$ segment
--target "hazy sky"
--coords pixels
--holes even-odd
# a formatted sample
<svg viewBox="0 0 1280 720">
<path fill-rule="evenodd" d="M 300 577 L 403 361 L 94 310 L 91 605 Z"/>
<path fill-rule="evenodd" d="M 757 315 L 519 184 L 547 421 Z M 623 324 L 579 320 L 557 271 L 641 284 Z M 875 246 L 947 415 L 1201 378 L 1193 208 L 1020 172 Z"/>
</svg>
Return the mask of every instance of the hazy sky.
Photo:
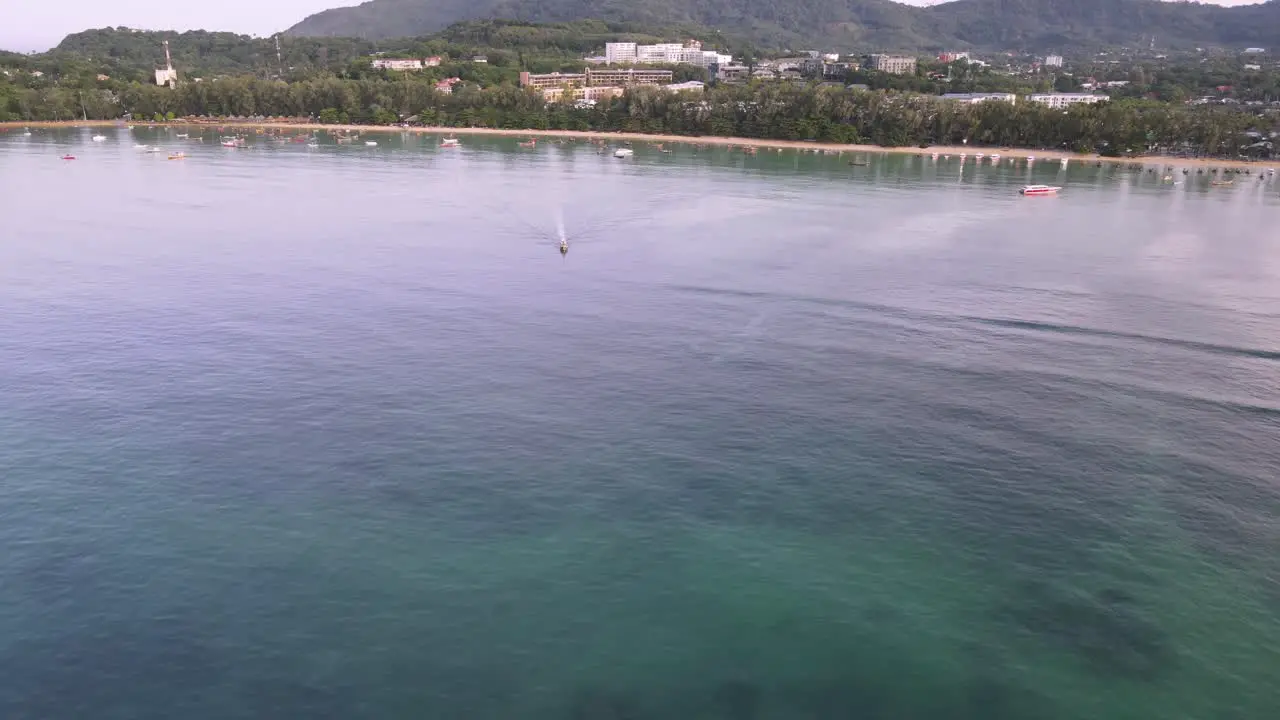
<svg viewBox="0 0 1280 720">
<path fill-rule="evenodd" d="M 288 27 L 310 14 L 326 8 L 357 4 L 362 0 L 221 0 L 217 2 L 190 3 L 183 0 L 0 0 L 0 48 L 23 51 L 44 50 L 56 44 L 67 34 L 90 28 L 122 26 L 146 29 L 198 29 L 223 30 L 265 36 Z M 1224 5 L 1243 4 L 1257 0 L 1209 0 Z M 932 4 L 938 0 L 902 0 L 911 4 Z"/>
</svg>

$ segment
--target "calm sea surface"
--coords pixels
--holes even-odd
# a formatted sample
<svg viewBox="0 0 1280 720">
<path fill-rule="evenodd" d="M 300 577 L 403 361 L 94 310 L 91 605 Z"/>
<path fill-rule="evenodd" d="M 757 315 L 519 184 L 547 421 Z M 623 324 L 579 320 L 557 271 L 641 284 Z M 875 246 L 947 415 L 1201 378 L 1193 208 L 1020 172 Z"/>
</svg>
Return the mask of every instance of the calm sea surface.
<svg viewBox="0 0 1280 720">
<path fill-rule="evenodd" d="M 1176 186 L 1138 168 L 964 165 L 952 159 L 649 147 L 622 161 L 586 145 L 463 137 L 463 148 L 442 151 L 431 136 L 377 135 L 378 147 L 278 143 L 256 135 L 242 151 L 177 139 L 175 130 L 120 129 L 0 134 L 0 711 L 2 719 L 464 718 L 558 720 L 1072 720 L 1272 720 L 1280 710 L 1280 181 L 1243 175 L 1230 188 L 1175 171 Z M 1067 186 L 1060 198 L 1018 198 L 1027 181 Z M 185 162 L 135 149 L 137 142 L 188 152 Z M 556 251 L 559 217 L 572 245 L 566 258 Z"/>
</svg>

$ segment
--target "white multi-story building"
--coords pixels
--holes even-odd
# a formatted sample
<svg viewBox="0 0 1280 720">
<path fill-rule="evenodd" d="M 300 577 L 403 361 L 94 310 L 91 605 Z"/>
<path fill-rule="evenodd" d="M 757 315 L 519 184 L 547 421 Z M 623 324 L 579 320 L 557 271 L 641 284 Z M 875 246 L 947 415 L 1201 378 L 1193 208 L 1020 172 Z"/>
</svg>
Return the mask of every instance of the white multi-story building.
<svg viewBox="0 0 1280 720">
<path fill-rule="evenodd" d="M 911 74 L 915 72 L 917 64 L 916 57 L 900 56 L 895 56 L 884 54 L 869 55 L 869 66 L 876 70 L 891 74 Z"/>
<path fill-rule="evenodd" d="M 633 42 L 612 42 L 606 43 L 605 52 L 606 62 L 610 64 L 619 63 L 633 63 L 637 61 L 637 44 Z"/>
<path fill-rule="evenodd" d="M 1044 60 L 1044 65 L 1047 67 L 1062 67 L 1064 64 L 1064 58 L 1059 55 L 1047 55 Z"/>
<path fill-rule="evenodd" d="M 1051 108 L 1060 108 L 1079 103 L 1095 103 L 1107 100 L 1108 96 L 1085 93 L 1042 93 L 1029 95 L 1027 99 L 1031 102 L 1046 105 Z"/>
<path fill-rule="evenodd" d="M 700 42 L 692 40 L 686 43 L 666 43 L 650 45 L 638 45 L 634 43 L 606 43 L 604 60 L 608 64 L 689 64 L 707 67 L 714 65 L 726 65 L 732 62 L 732 57 L 712 51 L 703 50 Z"/>
<path fill-rule="evenodd" d="M 946 93 L 941 96 L 942 99 L 969 104 L 976 104 L 989 101 L 1004 102 L 1015 104 L 1017 99 L 1016 93 Z"/>
<path fill-rule="evenodd" d="M 373 69 L 382 69 L 400 71 L 414 71 L 423 69 L 424 65 L 422 59 L 394 58 L 375 58 L 372 62 Z"/>
<path fill-rule="evenodd" d="M 637 62 L 644 63 L 680 63 L 685 47 L 679 43 L 663 43 L 651 45 L 643 45 L 637 46 Z"/>
</svg>

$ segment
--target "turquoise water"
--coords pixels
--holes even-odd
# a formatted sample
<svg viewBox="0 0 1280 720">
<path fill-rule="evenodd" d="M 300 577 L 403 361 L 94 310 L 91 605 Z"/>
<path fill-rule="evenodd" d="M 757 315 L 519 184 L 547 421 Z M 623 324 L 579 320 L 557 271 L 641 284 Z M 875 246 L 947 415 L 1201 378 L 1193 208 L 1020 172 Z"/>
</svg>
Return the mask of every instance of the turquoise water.
<svg viewBox="0 0 1280 720">
<path fill-rule="evenodd" d="M 956 159 L 648 148 L 622 162 L 581 143 L 518 149 L 514 140 L 464 138 L 460 150 L 439 150 L 430 136 L 378 135 L 379 147 L 283 144 L 255 137 L 244 151 L 177 140 L 172 130 L 114 130 L 93 144 L 87 131 L 0 134 L 0 544 L 0 718 L 701 718 L 1249 719 L 1274 717 L 1280 696 L 1280 182 L 1249 176 L 1224 189 L 1193 173 L 1172 187 L 1141 168 L 961 165 Z M 1027 181 L 1067 186 L 1060 198 L 1022 199 L 1013 191 Z M 138 142 L 187 151 L 185 162 L 134 149 Z M 561 219 L 572 247 L 563 259 L 555 248 Z"/>
</svg>

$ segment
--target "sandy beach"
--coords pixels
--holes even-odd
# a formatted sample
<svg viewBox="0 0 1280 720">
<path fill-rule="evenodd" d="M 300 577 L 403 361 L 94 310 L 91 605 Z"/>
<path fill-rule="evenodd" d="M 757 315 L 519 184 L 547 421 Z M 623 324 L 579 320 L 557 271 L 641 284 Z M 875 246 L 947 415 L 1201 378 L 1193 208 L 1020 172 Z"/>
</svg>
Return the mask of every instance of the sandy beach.
<svg viewBox="0 0 1280 720">
<path fill-rule="evenodd" d="M 1235 169 L 1258 168 L 1280 168 L 1280 159 L 1256 161 L 1204 158 L 1181 158 L 1165 156 L 1136 156 L 1112 158 L 1097 155 L 1050 150 L 964 146 L 894 147 L 860 144 L 843 144 L 751 138 L 560 130 L 516 130 L 485 128 L 336 125 L 288 122 L 175 122 L 168 123 L 132 123 L 144 127 L 193 127 L 219 129 L 325 132 L 446 134 L 461 136 L 501 136 L 527 138 L 563 138 L 590 141 L 645 143 L 675 143 L 699 145 L 849 154 L 889 153 L 919 155 L 999 154 L 1003 157 L 1056 161 L 1067 160 L 1082 162 Z M 117 127 L 127 124 L 120 121 L 65 121 L 61 122 L 0 122 L 0 133 L 17 128 Z"/>
</svg>

